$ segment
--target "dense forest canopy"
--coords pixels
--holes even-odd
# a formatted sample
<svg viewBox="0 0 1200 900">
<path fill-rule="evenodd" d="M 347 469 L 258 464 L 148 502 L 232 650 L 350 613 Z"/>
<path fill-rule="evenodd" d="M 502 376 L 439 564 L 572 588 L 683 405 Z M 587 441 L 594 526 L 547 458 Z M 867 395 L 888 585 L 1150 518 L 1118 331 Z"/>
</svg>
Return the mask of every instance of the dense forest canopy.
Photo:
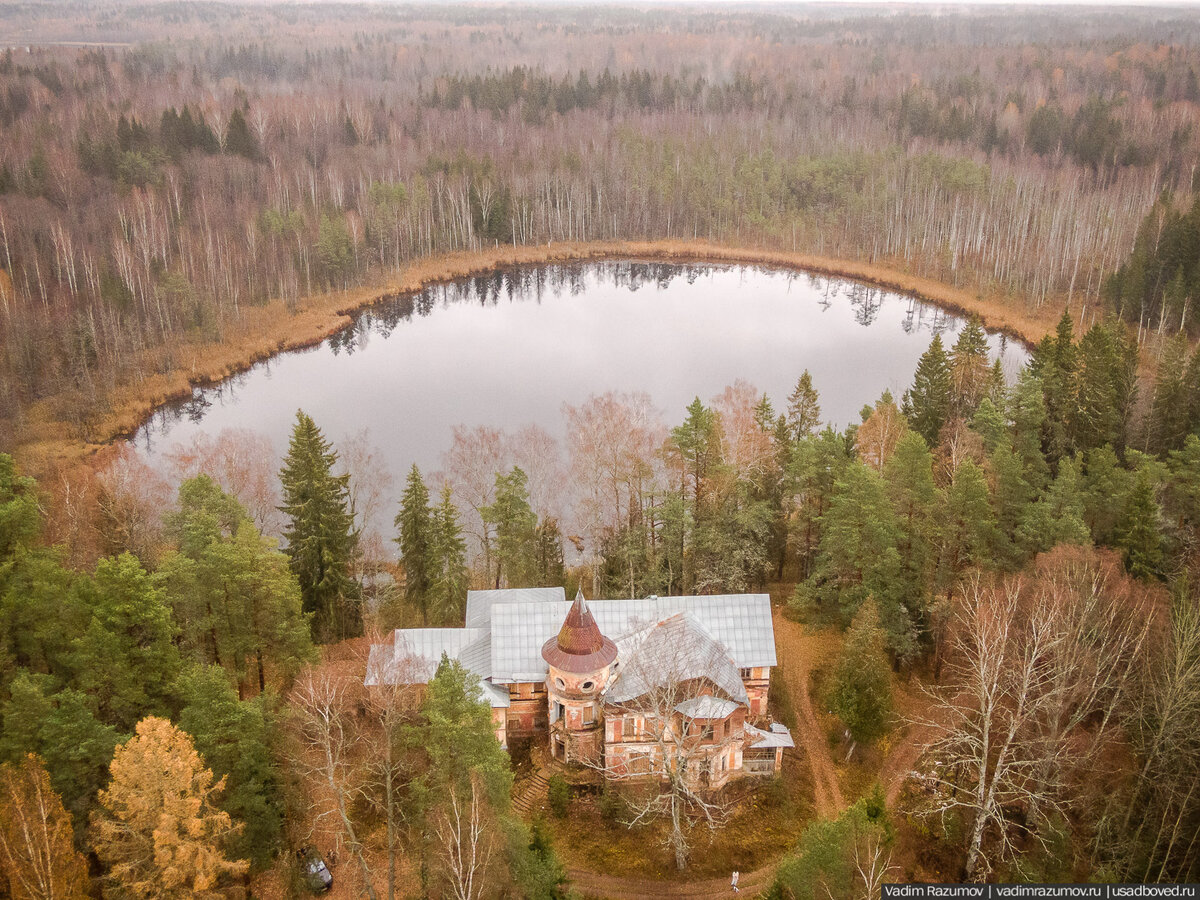
<svg viewBox="0 0 1200 900">
<path fill-rule="evenodd" d="M 1186 195 L 1196 161 L 1200 18 L 1183 9 L 1141 9 L 1136 17 L 1105 10 L 854 11 L 802 6 L 730 13 L 707 8 L 499 7 L 54 3 L 0 9 L 0 269 L 0 410 L 7 444 L 15 439 L 33 400 L 56 397 L 53 413 L 83 432 L 104 413 L 108 389 L 120 376 L 176 369 L 186 342 L 218 340 L 237 328 L 246 306 L 359 284 L 405 262 L 441 251 L 566 240 L 695 238 L 872 261 L 1035 305 L 1051 297 L 1095 299 L 1132 248 L 1143 218 L 1163 192 Z M 1191 265 L 1158 319 L 1159 299 L 1180 266 L 1147 283 L 1145 309 L 1120 305 L 1130 320 L 1186 328 Z"/>
</svg>

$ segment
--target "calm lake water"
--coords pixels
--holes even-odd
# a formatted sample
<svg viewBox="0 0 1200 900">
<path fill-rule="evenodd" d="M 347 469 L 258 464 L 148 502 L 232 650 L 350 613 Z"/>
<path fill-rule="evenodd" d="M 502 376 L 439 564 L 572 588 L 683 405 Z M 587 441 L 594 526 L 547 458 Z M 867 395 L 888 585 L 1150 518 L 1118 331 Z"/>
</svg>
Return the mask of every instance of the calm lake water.
<svg viewBox="0 0 1200 900">
<path fill-rule="evenodd" d="M 269 437 L 281 455 L 286 449 L 297 408 L 303 408 L 334 442 L 367 428 L 399 482 L 414 461 L 427 473 L 438 469 L 455 425 L 500 427 L 513 431 L 533 422 L 562 441 L 565 428 L 562 407 L 608 391 L 648 392 L 670 426 L 682 422 L 686 405 L 697 395 L 707 402 L 740 377 L 768 394 L 779 411 L 804 368 L 811 371 L 825 419 L 840 427 L 857 420 L 859 410 L 889 388 L 898 400 L 935 332 L 949 347 L 964 324 L 962 319 L 908 297 L 845 280 L 746 266 L 606 262 L 512 270 L 429 288 L 416 295 L 397 297 L 361 313 L 350 328 L 314 348 L 282 354 L 218 385 L 196 390 L 191 400 L 160 409 L 133 439 L 152 458 L 205 432 L 212 436 L 229 427 L 256 429 Z M 1020 345 L 993 334 L 990 343 L 1011 377 L 1028 357 Z"/>
</svg>

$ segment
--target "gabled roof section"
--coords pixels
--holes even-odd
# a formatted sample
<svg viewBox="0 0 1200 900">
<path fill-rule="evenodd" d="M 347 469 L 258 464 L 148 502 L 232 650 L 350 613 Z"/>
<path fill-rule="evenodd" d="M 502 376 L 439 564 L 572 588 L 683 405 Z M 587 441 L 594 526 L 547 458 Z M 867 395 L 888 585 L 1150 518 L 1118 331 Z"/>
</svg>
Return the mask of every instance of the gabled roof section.
<svg viewBox="0 0 1200 900">
<path fill-rule="evenodd" d="M 676 614 L 654 625 L 629 635 L 618 642 L 620 667 L 603 694 L 607 703 L 624 704 L 664 688 L 677 692 L 669 698 L 673 707 L 711 693 L 722 699 L 748 705 L 748 697 L 737 666 L 724 646 L 711 635 L 690 612 Z"/>
<path fill-rule="evenodd" d="M 493 606 L 500 604 L 527 603 L 566 603 L 565 589 L 559 586 L 548 588 L 528 588 L 468 591 L 467 595 L 465 625 L 469 628 L 488 627 Z"/>
<path fill-rule="evenodd" d="M 587 605 L 600 631 L 621 645 L 623 638 L 682 612 L 688 612 L 704 630 L 722 643 L 737 668 L 777 665 L 769 596 L 765 594 L 743 594 L 590 601 Z M 558 632 L 570 608 L 568 603 L 518 601 L 498 603 L 491 607 L 491 677 L 497 683 L 542 681 L 548 667 L 541 655 L 543 644 Z"/>
<path fill-rule="evenodd" d="M 746 737 L 750 742 L 750 749 L 794 748 L 795 744 L 790 732 L 785 726 L 779 723 L 772 723 L 769 731 L 759 729 L 746 722 L 744 727 Z"/>
<path fill-rule="evenodd" d="M 392 642 L 372 645 L 369 656 L 365 681 L 366 686 L 398 683 L 427 684 L 434 676 L 443 654 L 452 659 L 457 659 L 469 670 L 480 677 L 484 696 L 493 708 L 509 706 L 508 691 L 487 682 L 490 666 L 490 633 L 484 628 L 420 628 L 416 629 L 396 629 Z"/>
</svg>

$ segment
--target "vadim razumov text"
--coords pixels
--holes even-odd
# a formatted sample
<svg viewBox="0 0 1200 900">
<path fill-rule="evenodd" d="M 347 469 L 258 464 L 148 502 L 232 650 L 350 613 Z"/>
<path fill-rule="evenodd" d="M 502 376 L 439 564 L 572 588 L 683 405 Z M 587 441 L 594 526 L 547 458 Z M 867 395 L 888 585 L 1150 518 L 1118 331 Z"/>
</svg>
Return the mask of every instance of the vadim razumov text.
<svg viewBox="0 0 1200 900">
<path fill-rule="evenodd" d="M 1040 900 L 1044 898 L 1048 900 L 1200 900 L 1200 884 L 884 884 L 881 888 L 881 900 Z"/>
</svg>

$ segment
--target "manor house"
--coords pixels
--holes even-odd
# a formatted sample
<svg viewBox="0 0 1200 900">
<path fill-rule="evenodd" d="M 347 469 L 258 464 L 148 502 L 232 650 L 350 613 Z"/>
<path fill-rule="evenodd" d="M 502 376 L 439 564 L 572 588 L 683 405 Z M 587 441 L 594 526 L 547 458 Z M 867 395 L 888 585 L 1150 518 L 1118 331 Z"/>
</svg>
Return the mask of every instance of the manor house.
<svg viewBox="0 0 1200 900">
<path fill-rule="evenodd" d="M 365 683 L 428 683 L 444 653 L 478 675 L 502 746 L 518 739 L 546 739 L 555 759 L 598 767 L 611 777 L 652 776 L 661 770 L 665 759 L 687 757 L 690 777 L 701 787 L 715 789 L 746 775 L 770 775 L 781 768 L 784 749 L 794 745 L 787 728 L 768 719 L 767 707 L 771 670 L 777 664 L 769 596 L 756 594 L 585 601 L 581 593 L 568 603 L 562 588 L 469 591 L 464 628 L 397 629 L 389 642 L 372 646 Z"/>
</svg>

